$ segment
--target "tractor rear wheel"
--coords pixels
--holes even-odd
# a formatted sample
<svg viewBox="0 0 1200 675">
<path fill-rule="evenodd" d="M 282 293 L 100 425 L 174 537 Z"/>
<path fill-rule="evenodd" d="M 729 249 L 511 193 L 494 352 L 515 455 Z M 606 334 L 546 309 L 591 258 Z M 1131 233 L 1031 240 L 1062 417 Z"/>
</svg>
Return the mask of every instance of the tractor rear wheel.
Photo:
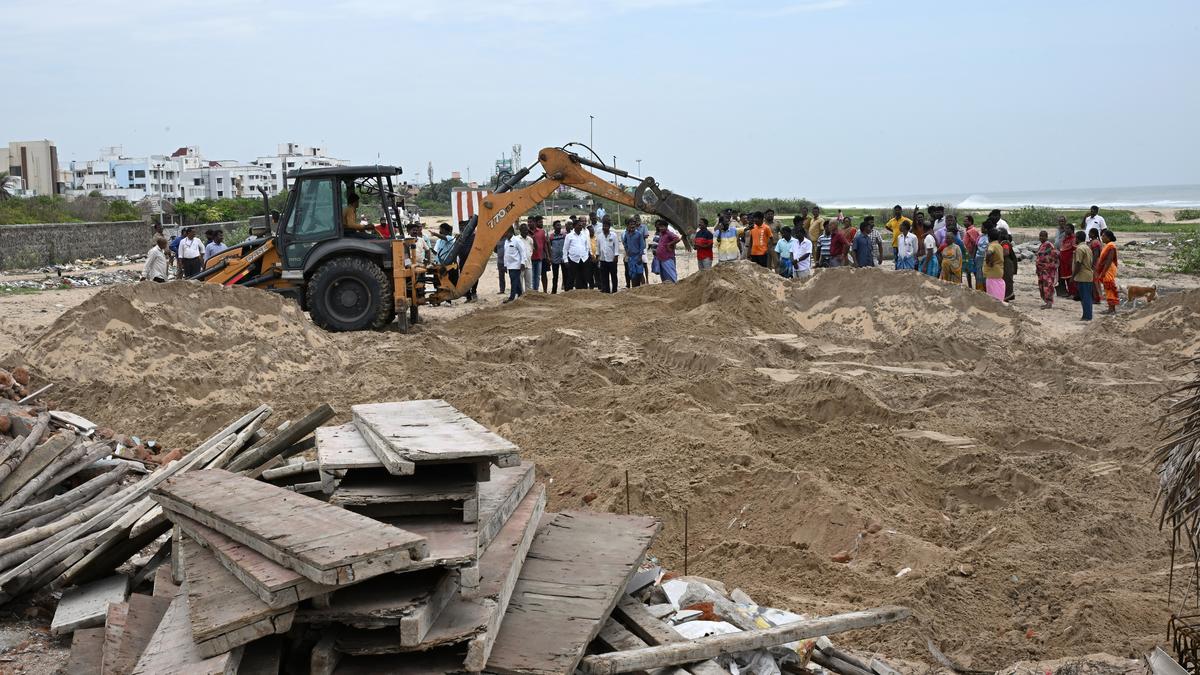
<svg viewBox="0 0 1200 675">
<path fill-rule="evenodd" d="M 312 320 L 320 327 L 333 331 L 352 331 L 384 328 L 394 315 L 394 299 L 391 288 L 391 281 L 383 269 L 366 257 L 336 257 L 321 264 L 308 283 L 306 298 Z"/>
</svg>

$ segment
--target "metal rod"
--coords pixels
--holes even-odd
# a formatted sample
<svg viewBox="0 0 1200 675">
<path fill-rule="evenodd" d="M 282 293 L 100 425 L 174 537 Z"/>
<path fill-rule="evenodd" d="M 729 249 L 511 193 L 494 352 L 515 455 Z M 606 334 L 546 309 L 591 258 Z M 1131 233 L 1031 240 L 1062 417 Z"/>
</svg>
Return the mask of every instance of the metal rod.
<svg viewBox="0 0 1200 675">
<path fill-rule="evenodd" d="M 625 492 L 626 510 L 626 514 L 629 515 L 630 513 L 630 499 L 629 476 L 629 472 L 627 469 L 625 472 Z"/>
<path fill-rule="evenodd" d="M 688 576 L 688 512 L 685 508 L 684 517 L 684 576 Z"/>
</svg>

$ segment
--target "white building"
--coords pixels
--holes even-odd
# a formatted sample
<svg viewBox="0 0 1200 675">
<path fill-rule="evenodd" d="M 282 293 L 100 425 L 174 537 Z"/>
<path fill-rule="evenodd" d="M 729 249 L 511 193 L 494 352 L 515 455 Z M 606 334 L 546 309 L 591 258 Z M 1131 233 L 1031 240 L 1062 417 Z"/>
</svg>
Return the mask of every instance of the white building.
<svg viewBox="0 0 1200 675">
<path fill-rule="evenodd" d="M 261 197 L 258 187 L 266 188 L 268 195 L 275 194 L 275 185 L 266 168 L 252 164 L 248 165 L 233 161 L 211 161 L 205 166 L 183 170 L 182 197 L 185 202 L 192 202 L 200 199 L 257 198 Z"/>
<path fill-rule="evenodd" d="M 180 184 L 182 164 L 174 158 L 161 155 L 154 155 L 147 157 L 128 157 L 123 154 L 121 146 L 110 146 L 101 150 L 98 160 L 72 161 L 70 169 L 71 182 L 68 194 L 83 195 L 96 191 L 104 196 L 122 198 L 132 202 L 137 202 L 149 197 L 155 200 L 175 201 L 181 197 Z"/>
<path fill-rule="evenodd" d="M 286 174 L 294 170 L 348 165 L 348 161 L 328 157 L 326 149 L 321 147 L 308 147 L 293 143 L 284 143 L 278 145 L 276 154 L 271 156 L 262 156 L 255 159 L 254 164 L 267 170 L 274 187 L 271 195 L 287 189 L 291 186 L 286 178 Z"/>
</svg>

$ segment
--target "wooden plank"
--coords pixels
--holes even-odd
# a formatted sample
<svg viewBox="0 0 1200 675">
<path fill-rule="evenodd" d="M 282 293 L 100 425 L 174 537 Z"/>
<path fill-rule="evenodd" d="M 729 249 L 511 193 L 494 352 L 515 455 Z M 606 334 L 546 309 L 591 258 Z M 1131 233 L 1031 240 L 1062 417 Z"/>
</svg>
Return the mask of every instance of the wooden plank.
<svg viewBox="0 0 1200 675">
<path fill-rule="evenodd" d="M 91 628 L 76 630 L 72 637 L 70 655 L 64 672 L 70 675 L 101 675 L 105 632 L 105 628 Z"/>
<path fill-rule="evenodd" d="M 87 434 L 96 429 L 97 425 L 89 420 L 77 414 L 66 411 L 57 411 L 53 410 L 49 412 L 50 417 L 53 421 L 62 425 L 67 425 L 72 426 Z"/>
<path fill-rule="evenodd" d="M 51 632 L 55 635 L 62 635 L 80 628 L 90 628 L 103 625 L 111 602 L 125 602 L 129 589 L 129 577 L 122 575 L 115 575 L 76 587 L 64 593 L 57 607 L 51 625 Z"/>
<path fill-rule="evenodd" d="M 611 651 L 622 651 L 636 649 L 647 646 L 646 642 L 636 636 L 619 623 L 610 618 L 604 624 L 597 636 L 596 641 Z M 688 671 L 678 667 L 668 667 L 644 672 L 648 675 L 688 675 Z M 721 670 L 728 675 L 728 671 Z"/>
<path fill-rule="evenodd" d="M 411 481 L 397 480 L 393 477 L 359 480 L 348 476 L 332 492 L 329 503 L 372 516 L 393 516 L 438 514 L 457 515 L 463 522 L 472 523 L 478 519 L 478 489 L 475 481 Z"/>
<path fill-rule="evenodd" d="M 291 627 L 296 608 L 272 608 L 262 602 L 221 565 L 211 553 L 189 537 L 184 537 L 182 546 L 185 583 L 192 635 L 201 656 L 209 657 L 226 652 L 265 636 L 287 632 Z"/>
<path fill-rule="evenodd" d="M 715 658 L 728 654 L 775 646 L 798 640 L 873 627 L 906 619 L 912 615 L 909 609 L 901 607 L 883 607 L 873 609 L 799 621 L 771 628 L 705 637 L 678 643 L 648 647 L 636 650 L 589 656 L 582 660 L 582 671 L 588 675 L 612 675 Z"/>
<path fill-rule="evenodd" d="M 376 469 L 383 468 L 383 464 L 367 444 L 353 423 L 337 426 L 319 427 L 315 432 L 318 461 L 323 471 Z"/>
<path fill-rule="evenodd" d="M 60 431 L 32 449 L 10 475 L 0 482 L 0 503 L 8 501 L 14 494 L 28 483 L 72 445 L 76 440 L 76 435 L 68 431 Z"/>
<path fill-rule="evenodd" d="M 392 632 L 399 631 L 401 644 L 419 644 L 437 617 L 458 590 L 457 573 L 441 568 L 394 575 L 383 575 L 353 586 L 335 591 L 328 596 L 328 601 L 320 607 L 304 608 L 297 611 L 297 621 L 307 623 L 341 623 L 356 627 L 369 628 L 393 627 Z"/>
<path fill-rule="evenodd" d="M 688 640 L 672 628 L 653 616 L 645 604 L 626 594 L 619 600 L 612 616 L 619 621 L 646 646 L 687 642 Z M 694 675 L 728 675 L 728 671 L 711 659 L 701 662 L 689 664 L 685 668 Z"/>
<path fill-rule="evenodd" d="M 110 604 L 105 624 L 103 664 L 101 669 L 102 675 L 124 675 L 132 670 L 149 642 L 171 602 L 171 598 L 155 597 L 136 593 L 130 595 L 127 602 Z"/>
<path fill-rule="evenodd" d="M 309 461 L 295 462 L 264 471 L 261 476 L 262 479 L 271 482 L 280 479 L 288 478 L 307 473 L 315 474 L 319 472 L 319 462 L 313 460 Z"/>
<path fill-rule="evenodd" d="M 660 524 L 653 518 L 578 511 L 546 515 L 526 559 L 487 665 L 488 671 L 502 674 L 569 675 L 574 672 L 588 644 L 596 637 L 658 530 Z"/>
<path fill-rule="evenodd" d="M 500 468 L 492 473 L 492 479 L 479 485 L 479 537 L 481 550 L 485 549 L 504 525 L 532 487 L 535 479 L 535 466 L 533 462 L 523 462 L 517 466 Z"/>
<path fill-rule="evenodd" d="M 214 530 L 176 513 L 174 517 L 176 527 L 215 556 L 219 563 L 262 601 L 272 608 L 280 608 L 292 606 L 306 599 L 331 592 L 339 587 L 314 582 L 300 574 L 277 563 L 249 548 L 242 545 Z"/>
<path fill-rule="evenodd" d="M 421 537 L 366 517 L 287 490 L 220 470 L 204 470 L 183 474 L 165 482 L 155 492 L 154 498 L 166 508 L 218 531 L 316 582 L 332 585 L 342 585 L 361 581 L 379 574 L 408 568 L 427 553 L 427 546 Z"/>
<path fill-rule="evenodd" d="M 441 399 L 355 405 L 351 408 L 355 426 L 379 459 L 390 472 L 400 475 L 412 474 L 417 463 L 487 459 L 500 466 L 512 466 L 519 463 L 517 447 L 465 415 Z"/>
<path fill-rule="evenodd" d="M 402 624 L 400 640 L 393 629 L 373 630 L 344 630 L 339 632 L 336 647 L 339 651 L 354 655 L 376 655 L 418 650 L 422 651 L 467 642 L 467 651 L 463 665 L 468 672 L 481 672 L 493 645 L 523 562 L 534 538 L 545 504 L 544 486 L 536 486 L 527 496 L 480 560 L 480 594 L 478 598 L 453 597 L 422 639 L 414 642 L 411 635 L 404 635 Z"/>
<path fill-rule="evenodd" d="M 172 601 L 131 675 L 161 675 L 168 672 L 174 675 L 235 675 L 242 653 L 241 648 L 209 658 L 201 656 L 192 638 L 186 593 L 180 593 Z"/>
</svg>

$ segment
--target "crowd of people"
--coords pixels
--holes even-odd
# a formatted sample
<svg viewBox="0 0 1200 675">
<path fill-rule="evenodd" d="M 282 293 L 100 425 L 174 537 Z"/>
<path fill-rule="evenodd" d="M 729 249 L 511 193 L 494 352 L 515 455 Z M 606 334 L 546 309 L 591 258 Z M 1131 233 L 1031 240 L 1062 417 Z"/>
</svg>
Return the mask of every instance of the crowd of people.
<svg viewBox="0 0 1200 675">
<path fill-rule="evenodd" d="M 874 216 L 864 216 L 859 224 L 839 211 L 835 217 L 824 217 L 819 207 L 804 208 L 787 226 L 777 222 L 775 211 L 736 213 L 727 209 L 718 215 L 715 229 L 705 217 L 689 239 L 699 269 L 746 259 L 789 278 L 804 278 L 819 268 L 882 266 L 889 256 L 896 270 L 910 270 L 984 292 L 1002 302 L 1016 301 L 1014 282 L 1020 257 L 1001 210 L 992 210 L 980 224 L 968 213 L 962 220 L 937 204 L 924 211 L 914 207 L 911 219 L 898 204 L 883 227 L 877 229 Z M 608 215 L 595 213 L 553 221 L 548 231 L 543 216 L 531 216 L 496 246 L 501 293 L 514 300 L 528 289 L 557 293 L 560 287 L 565 291 L 588 288 L 614 293 L 619 289 L 618 260 L 624 255 L 624 279 L 626 288 L 647 284 L 652 273 L 668 284 L 678 280 L 676 247 L 684 238 L 671 224 L 656 219 L 652 233 L 636 214 L 626 219 L 624 229 L 618 232 Z M 1054 236 L 1040 231 L 1035 263 L 1042 308 L 1051 308 L 1056 297 L 1069 297 L 1081 303 L 1083 320 L 1092 320 L 1092 307 L 1103 299 L 1112 314 L 1118 306 L 1116 237 L 1094 205 L 1077 228 L 1061 216 Z"/>
</svg>

